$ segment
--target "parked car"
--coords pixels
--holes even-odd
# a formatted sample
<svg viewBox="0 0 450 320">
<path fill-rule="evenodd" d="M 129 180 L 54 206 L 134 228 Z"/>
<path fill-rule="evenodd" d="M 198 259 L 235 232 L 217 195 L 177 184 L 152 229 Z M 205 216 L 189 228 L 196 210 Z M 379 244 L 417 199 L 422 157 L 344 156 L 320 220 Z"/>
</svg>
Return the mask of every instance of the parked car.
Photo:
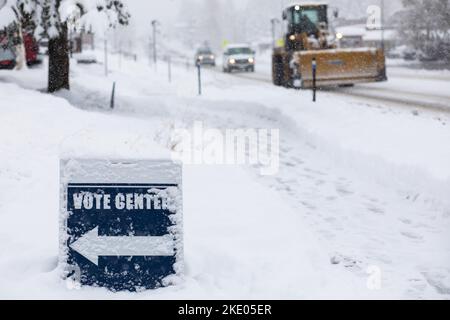
<svg viewBox="0 0 450 320">
<path fill-rule="evenodd" d="M 94 53 L 90 52 L 84 52 L 82 53 L 77 53 L 73 54 L 73 56 L 76 60 L 78 64 L 95 64 L 97 63 L 97 59 Z"/>
<path fill-rule="evenodd" d="M 248 45 L 242 44 L 234 44 L 226 47 L 224 52 L 223 59 L 223 72 L 231 72 L 234 70 L 253 72 L 255 71 L 255 52 Z"/>
<path fill-rule="evenodd" d="M 0 34 L 0 69 L 14 69 L 14 68 L 16 64 L 15 55 L 11 48 L 9 43 L 8 38 L 5 34 Z"/>
<path fill-rule="evenodd" d="M 47 38 L 44 38 L 40 39 L 38 44 L 39 46 L 39 54 L 42 56 L 48 55 L 49 43 L 49 39 Z"/>
<path fill-rule="evenodd" d="M 0 69 L 8 69 L 10 70 L 15 68 L 16 64 L 15 55 L 11 49 L 7 47 L 6 48 L 1 46 L 0 47 Z"/>
<path fill-rule="evenodd" d="M 21 42 L 21 40 L 18 36 L 17 30 L 14 26 L 10 26 L 5 30 L 0 33 L 0 68 L 5 69 L 12 69 L 16 66 L 17 62 L 18 47 Z M 23 39 L 23 43 L 25 51 L 25 57 L 27 65 L 30 66 L 42 63 L 42 57 L 39 53 L 39 46 L 37 42 L 32 33 L 25 30 L 24 29 L 22 33 Z"/>
<path fill-rule="evenodd" d="M 409 61 L 416 60 L 417 58 L 417 52 L 412 50 L 406 50 L 403 54 L 403 59 Z"/>
<path fill-rule="evenodd" d="M 198 49 L 195 55 L 195 64 L 206 65 L 212 66 L 216 66 L 216 58 L 214 54 L 211 49 L 207 48 L 201 48 L 199 49 Z"/>
<path fill-rule="evenodd" d="M 32 34 L 23 32 L 23 36 L 26 53 L 26 57 L 27 65 L 30 66 L 42 63 L 42 58 L 39 53 L 39 47 L 38 43 Z"/>
<path fill-rule="evenodd" d="M 405 52 L 409 51 L 408 50 L 408 47 L 404 45 L 400 46 L 394 47 L 387 51 L 386 56 L 391 59 L 402 59 L 404 56 Z"/>
</svg>

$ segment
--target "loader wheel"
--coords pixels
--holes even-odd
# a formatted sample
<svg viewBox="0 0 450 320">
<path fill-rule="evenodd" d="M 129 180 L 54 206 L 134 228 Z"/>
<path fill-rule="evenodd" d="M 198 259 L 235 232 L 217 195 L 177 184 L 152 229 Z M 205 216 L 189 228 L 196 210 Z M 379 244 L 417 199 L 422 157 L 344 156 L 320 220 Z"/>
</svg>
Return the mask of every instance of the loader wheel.
<svg viewBox="0 0 450 320">
<path fill-rule="evenodd" d="M 276 55 L 278 56 L 273 56 L 273 81 L 274 85 L 279 86 L 283 86 L 284 84 L 284 69 L 283 58 L 284 57 Z"/>
</svg>

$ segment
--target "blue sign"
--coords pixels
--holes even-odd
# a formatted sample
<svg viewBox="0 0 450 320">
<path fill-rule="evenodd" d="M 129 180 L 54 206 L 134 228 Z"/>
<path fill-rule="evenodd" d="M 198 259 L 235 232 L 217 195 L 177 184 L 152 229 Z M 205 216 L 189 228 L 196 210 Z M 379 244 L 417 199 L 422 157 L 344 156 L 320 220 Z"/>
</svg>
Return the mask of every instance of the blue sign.
<svg viewBox="0 0 450 320">
<path fill-rule="evenodd" d="M 117 183 L 108 182 L 104 183 L 85 181 L 84 183 L 67 181 L 64 185 L 65 221 L 64 225 L 65 235 L 63 247 L 67 278 L 78 277 L 77 281 L 82 285 L 104 287 L 114 291 L 138 291 L 157 288 L 168 285 L 167 279 L 179 273 L 179 260 L 182 253 L 180 229 L 180 183 L 167 183 L 167 176 L 164 182 L 144 183 L 125 183 L 121 181 Z M 117 165 L 104 172 L 106 177 L 114 177 Z M 119 176 L 125 174 L 127 166 L 121 168 Z M 165 170 L 157 166 L 155 170 Z M 72 177 L 77 175 L 72 172 Z M 83 171 L 84 177 L 87 171 Z"/>
</svg>

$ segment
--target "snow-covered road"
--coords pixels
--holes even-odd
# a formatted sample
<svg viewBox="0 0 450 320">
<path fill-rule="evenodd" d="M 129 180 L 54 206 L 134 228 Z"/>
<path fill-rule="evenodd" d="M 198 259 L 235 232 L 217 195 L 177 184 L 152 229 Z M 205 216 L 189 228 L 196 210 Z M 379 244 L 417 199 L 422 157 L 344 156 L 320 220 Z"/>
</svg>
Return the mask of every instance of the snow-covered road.
<svg viewBox="0 0 450 320">
<path fill-rule="evenodd" d="M 37 125 L 41 115 L 50 116 L 52 109 L 39 107 L 19 124 L 24 109 L 5 108 L 8 115 L 0 144 L 3 165 L 1 190 L 6 191 L 0 199 L 15 198 L 15 191 L 27 186 L 50 203 L 44 209 L 51 211 L 41 219 L 32 219 L 41 229 L 47 224 L 53 227 L 40 246 L 44 256 L 41 269 L 34 270 L 26 282 L 20 282 L 18 272 L 9 270 L 21 262 L 32 264 L 34 260 L 14 251 L 33 242 L 28 240 L 9 239 L 15 235 L 9 228 L 19 228 L 23 222 L 19 212 L 28 217 L 23 204 L 8 205 L 2 202 L 0 217 L 5 222 L 0 229 L 5 255 L 0 258 L 0 271 L 8 270 L 4 289 L 14 293 L 14 297 L 27 296 L 30 283 L 36 288 L 30 295 L 52 296 L 58 286 L 51 256 L 57 207 L 49 194 L 40 194 L 39 181 L 46 183 L 57 193 L 57 176 L 51 173 L 62 144 L 83 153 L 98 153 L 97 147 L 105 142 L 102 148 L 135 157 L 151 154 L 142 150 L 156 142 L 165 149 L 173 127 L 189 127 L 199 119 L 205 126 L 223 130 L 233 128 L 275 128 L 281 130 L 280 171 L 276 176 L 262 177 L 251 167 L 238 168 L 186 166 L 186 256 L 188 268 L 186 281 L 182 286 L 140 297 L 253 297 L 303 298 L 316 297 L 411 298 L 450 298 L 450 147 L 450 117 L 446 112 L 428 111 L 412 113 L 410 109 L 400 109 L 383 100 L 369 101 L 323 92 L 317 105 L 310 102 L 310 93 L 274 87 L 263 78 L 263 73 L 230 75 L 204 69 L 204 96 L 196 97 L 196 70 L 174 67 L 172 84 L 166 84 L 167 75 L 161 66 L 157 73 L 140 63 L 123 62 L 122 70 L 116 69 L 106 81 L 101 66 L 75 67 L 72 92 L 60 94 L 73 105 L 89 112 L 74 110 L 64 100 L 29 93 L 33 98 L 64 105 L 64 109 L 55 113 L 55 123 L 49 127 Z M 20 74 L 0 73 L 0 89 L 16 93 L 9 101 L 24 108 L 26 98 L 19 95 L 44 86 L 42 71 L 29 70 L 25 81 Z M 63 288 L 56 293 L 66 297 L 109 296 L 102 291 L 69 292 Z M 117 108 L 111 115 L 107 108 L 112 79 L 117 81 Z M 366 286 L 369 271 L 380 271 L 381 287 L 378 291 Z M 38 233 L 32 226 L 21 231 L 21 236 Z M 205 185 L 213 189 L 204 204 L 205 192 L 199 188 Z M 18 83 L 22 88 L 5 85 L 5 81 Z M 40 173 L 31 156 L 42 163 Z M 71 119 L 76 122 L 67 127 L 60 124 Z M 42 135 L 42 144 L 32 134 Z M 44 284 L 47 288 L 43 294 L 38 292 Z M 423 91 L 424 95 L 433 96 L 432 91 Z M 230 195 L 237 200 L 227 203 Z M 363 85 L 358 91 L 368 92 Z M 216 209 L 218 202 L 226 205 Z"/>
<path fill-rule="evenodd" d="M 335 95 L 346 96 L 360 102 L 368 102 L 366 101 L 379 102 L 394 107 L 408 108 L 413 111 L 429 111 L 441 113 L 443 112 L 450 113 L 450 95 L 449 91 L 450 77 L 449 73 L 439 73 L 420 70 L 416 71 L 399 67 L 392 67 L 388 69 L 388 82 L 367 84 L 360 84 L 351 88 L 327 88 L 321 89 L 328 93 Z M 271 76 L 270 61 L 264 56 L 258 65 L 255 73 L 234 73 L 233 76 L 264 83 L 272 83 Z M 216 68 L 216 72 L 221 72 L 221 68 Z"/>
</svg>

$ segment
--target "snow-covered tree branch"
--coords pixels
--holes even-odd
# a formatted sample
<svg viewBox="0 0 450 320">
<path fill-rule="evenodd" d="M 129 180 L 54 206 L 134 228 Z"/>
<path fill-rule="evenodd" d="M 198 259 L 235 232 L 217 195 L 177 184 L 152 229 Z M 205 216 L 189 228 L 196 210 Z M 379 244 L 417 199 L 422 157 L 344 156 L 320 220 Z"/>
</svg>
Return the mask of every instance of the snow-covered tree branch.
<svg viewBox="0 0 450 320">
<path fill-rule="evenodd" d="M 119 24 L 124 25 L 128 24 L 130 16 L 121 0 L 7 0 L 2 0 L 6 2 L 0 10 L 0 19 L 1 23 L 0 28 L 20 19 L 24 16 L 30 17 L 36 26 L 35 34 L 38 36 L 44 36 L 49 38 L 49 62 L 48 91 L 53 92 L 63 89 L 70 89 L 69 76 L 69 54 L 67 21 L 75 9 L 79 11 L 84 23 L 97 19 L 103 18 L 108 27 L 113 27 Z"/>
<path fill-rule="evenodd" d="M 437 0 L 433 1 L 421 0 L 404 0 L 403 2 L 408 14 L 402 24 L 400 32 L 410 45 L 414 47 L 421 55 L 428 59 L 450 59 L 450 0 Z"/>
</svg>

